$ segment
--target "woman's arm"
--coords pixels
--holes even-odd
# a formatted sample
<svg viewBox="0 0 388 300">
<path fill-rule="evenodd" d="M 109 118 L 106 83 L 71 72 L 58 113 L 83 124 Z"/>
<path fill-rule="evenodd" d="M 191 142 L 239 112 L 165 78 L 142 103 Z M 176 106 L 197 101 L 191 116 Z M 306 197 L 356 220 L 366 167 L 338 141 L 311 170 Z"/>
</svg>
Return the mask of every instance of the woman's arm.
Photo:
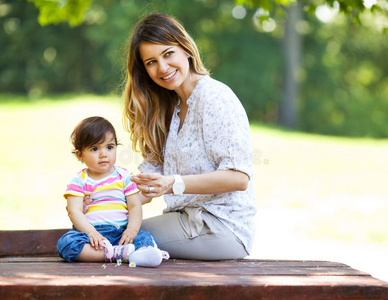
<svg viewBox="0 0 388 300">
<path fill-rule="evenodd" d="M 69 217 L 74 226 L 78 231 L 85 232 L 89 237 L 91 246 L 96 248 L 94 249 L 102 248 L 102 240 L 107 239 L 101 235 L 94 227 L 94 226 L 90 224 L 83 212 L 83 198 L 74 196 L 67 196 L 67 208 Z"/>
<path fill-rule="evenodd" d="M 249 180 L 248 175 L 242 172 L 234 170 L 215 170 L 217 171 L 201 174 L 181 176 L 185 186 L 185 194 L 210 194 L 223 193 L 235 191 L 243 191 L 247 189 Z M 174 176 L 166 176 L 156 173 L 141 173 L 131 177 L 131 180 L 135 182 L 144 195 L 152 195 L 152 197 L 158 197 L 162 195 L 172 193 L 172 187 L 175 181 Z M 148 194 L 149 186 L 151 186 L 152 193 Z"/>
</svg>

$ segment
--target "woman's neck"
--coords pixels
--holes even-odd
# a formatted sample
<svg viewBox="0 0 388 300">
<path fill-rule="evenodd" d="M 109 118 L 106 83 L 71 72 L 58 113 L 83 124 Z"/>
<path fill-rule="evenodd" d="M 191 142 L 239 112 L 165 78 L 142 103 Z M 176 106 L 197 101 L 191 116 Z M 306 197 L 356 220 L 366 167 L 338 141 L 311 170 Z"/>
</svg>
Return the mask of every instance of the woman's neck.
<svg viewBox="0 0 388 300">
<path fill-rule="evenodd" d="M 195 87 L 198 82 L 204 75 L 202 75 L 195 73 L 190 73 L 187 78 L 185 82 L 178 88 L 175 91 L 179 97 L 181 101 L 185 104 L 187 104 L 187 101 L 191 95 Z"/>
</svg>

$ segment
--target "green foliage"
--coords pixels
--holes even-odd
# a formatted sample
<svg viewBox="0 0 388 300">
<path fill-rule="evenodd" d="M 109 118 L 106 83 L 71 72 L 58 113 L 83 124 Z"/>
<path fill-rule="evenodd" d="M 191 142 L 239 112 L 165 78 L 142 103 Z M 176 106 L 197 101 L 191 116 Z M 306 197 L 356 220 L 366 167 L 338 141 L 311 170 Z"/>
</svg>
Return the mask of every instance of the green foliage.
<svg viewBox="0 0 388 300">
<path fill-rule="evenodd" d="M 302 83 L 300 102 L 300 129 L 306 131 L 334 135 L 363 136 L 370 136 L 384 138 L 388 137 L 388 124 L 385 117 L 388 112 L 388 62 L 387 58 L 388 48 L 388 41 L 386 35 L 379 30 L 379 24 L 381 20 L 378 15 L 365 14 L 362 19 L 364 26 L 360 27 L 340 17 L 333 22 L 322 25 L 316 20 L 310 18 L 311 33 L 306 35 L 304 39 L 305 53 L 303 61 L 303 67 L 304 79 Z"/>
<path fill-rule="evenodd" d="M 34 3 L 39 10 L 39 22 L 42 26 L 50 24 L 58 24 L 62 22 L 67 22 L 72 26 L 77 26 L 84 22 L 86 13 L 90 9 L 91 5 L 94 0 L 26 0 Z M 311 1 L 300 1 L 303 5 L 305 11 L 313 15 L 319 5 L 325 5 L 332 7 L 338 6 L 340 12 L 349 17 L 356 23 L 361 24 L 361 15 L 366 9 L 364 0 L 315 0 Z M 260 8 L 274 15 L 283 15 L 283 8 L 299 0 L 230 0 L 230 3 L 241 6 L 245 6 L 250 9 Z M 368 9 L 373 13 L 383 11 L 387 13 L 386 5 L 385 1 L 381 0 L 383 4 L 375 3 Z M 97 4 L 101 4 L 109 6 L 110 1 L 102 0 L 96 0 Z M 216 3 L 218 0 L 201 0 L 206 4 Z M 261 15 L 258 21 L 263 22 L 267 20 L 268 16 Z M 160 2 L 161 6 L 165 6 L 161 0 Z M 387 26 L 382 29 L 387 32 Z M 150 3 L 152 7 L 156 3 Z"/>
<path fill-rule="evenodd" d="M 222 1 L 194 1 L 189 12 L 180 0 L 154 1 L 144 8 L 144 1 L 120 1 L 94 2 L 86 14 L 84 23 L 74 28 L 65 23 L 41 27 L 36 20 L 37 12 L 31 4 L 25 4 L 23 0 L 9 2 L 12 11 L 1 21 L 5 24 L 15 19 L 18 25 L 13 31 L 0 32 L 0 41 L 8 45 L 0 59 L 0 64 L 4 66 L 4 72 L 0 73 L 0 92 L 26 92 L 33 98 L 45 93 L 60 92 L 83 92 L 104 93 L 113 92 L 120 93 L 120 83 L 122 79 L 122 70 L 125 65 L 125 42 L 133 25 L 141 15 L 151 11 L 170 13 L 178 18 L 197 42 L 205 63 L 210 69 L 213 76 L 230 85 L 246 107 L 251 119 L 274 121 L 273 109 L 279 96 L 279 75 L 281 64 L 278 42 L 274 36 L 259 34 L 251 21 L 254 11 L 249 11 L 246 18 L 239 20 L 231 17 L 232 3 L 220 5 Z M 265 70 L 265 76 L 256 76 L 259 69 Z"/>
<path fill-rule="evenodd" d="M 84 15 L 87 9 L 90 7 L 92 0 L 32 0 L 28 0 L 29 2 L 33 2 L 40 12 L 39 14 L 38 21 L 42 26 L 50 24 L 58 24 L 67 21 L 72 26 L 76 26 L 81 24 L 84 20 Z"/>
<path fill-rule="evenodd" d="M 260 7 L 261 8 L 268 11 L 272 11 L 276 6 L 287 6 L 297 1 L 298 0 L 235 0 L 236 5 L 244 5 L 252 9 Z"/>
<path fill-rule="evenodd" d="M 332 8 L 338 7 L 338 11 L 357 24 L 362 24 L 362 15 L 367 11 L 373 13 L 384 13 L 386 18 L 388 18 L 388 8 L 385 0 L 378 1 L 369 7 L 365 7 L 365 0 L 314 0 L 310 1 L 292 0 L 234 0 L 236 4 L 248 7 L 252 9 L 255 8 L 260 8 L 274 15 L 281 15 L 283 8 L 289 6 L 290 4 L 298 2 L 302 4 L 304 11 L 311 15 L 315 13 L 318 7 L 325 5 Z M 388 23 L 382 29 L 383 32 L 388 31 Z M 265 21 L 265 17 L 260 19 L 261 22 Z"/>
<path fill-rule="evenodd" d="M 232 16 L 233 1 L 211 0 L 193 1 L 189 10 L 184 2 L 177 0 L 155 0 L 151 1 L 135 0 L 122 1 L 94 0 L 84 14 L 84 22 L 75 28 L 66 23 L 42 26 L 37 21 L 39 12 L 32 3 L 21 0 L 1 0 L 0 11 L 0 44 L 4 45 L 0 59 L 0 93 L 27 93 L 32 100 L 48 93 L 120 93 L 123 71 L 125 67 L 125 43 L 134 24 L 141 16 L 153 11 L 169 13 L 180 20 L 198 44 L 206 66 L 210 69 L 213 77 L 222 81 L 231 87 L 244 105 L 251 121 L 273 124 L 277 122 L 278 108 L 282 94 L 283 64 L 280 46 L 284 28 L 280 7 L 272 6 L 279 11 L 266 17 L 272 20 L 276 27 L 267 32 L 255 20 L 261 16 L 256 9 L 246 9 L 244 17 L 238 18 Z M 304 47 L 301 71 L 299 77 L 301 82 L 299 102 L 299 130 L 335 135 L 382 137 L 388 136 L 388 126 L 385 116 L 388 112 L 387 55 L 388 51 L 387 38 L 381 33 L 386 23 L 385 12 L 378 10 L 372 15 L 367 12 L 360 16 L 363 26 L 356 25 L 342 14 L 336 15 L 332 22 L 324 24 L 308 13 L 298 25 L 298 30 L 302 34 Z"/>
</svg>

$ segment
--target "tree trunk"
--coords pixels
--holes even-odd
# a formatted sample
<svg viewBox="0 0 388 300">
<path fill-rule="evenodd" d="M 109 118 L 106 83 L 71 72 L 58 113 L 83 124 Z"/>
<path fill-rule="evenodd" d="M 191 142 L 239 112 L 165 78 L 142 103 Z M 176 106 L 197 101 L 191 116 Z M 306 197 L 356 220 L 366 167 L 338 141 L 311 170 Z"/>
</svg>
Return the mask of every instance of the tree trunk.
<svg viewBox="0 0 388 300">
<path fill-rule="evenodd" d="M 298 74 L 300 66 L 301 50 L 302 52 L 301 41 L 301 37 L 296 28 L 298 22 L 301 18 L 301 6 L 299 2 L 297 2 L 290 5 L 287 9 L 287 15 L 285 23 L 285 29 L 282 46 L 285 66 L 284 77 L 283 94 L 279 109 L 279 122 L 280 124 L 290 128 L 296 128 L 298 116 L 297 115 L 298 82 Z"/>
</svg>

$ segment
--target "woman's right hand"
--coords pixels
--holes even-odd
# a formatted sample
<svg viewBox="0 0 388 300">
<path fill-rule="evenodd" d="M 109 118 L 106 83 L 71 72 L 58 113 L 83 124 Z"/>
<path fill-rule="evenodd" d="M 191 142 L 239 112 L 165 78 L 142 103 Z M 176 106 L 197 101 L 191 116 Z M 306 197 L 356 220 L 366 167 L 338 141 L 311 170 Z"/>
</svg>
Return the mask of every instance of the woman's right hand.
<svg viewBox="0 0 388 300">
<path fill-rule="evenodd" d="M 172 187 L 175 181 L 174 176 L 164 176 L 158 173 L 142 173 L 135 175 L 131 176 L 131 181 L 136 183 L 137 187 L 142 193 L 145 197 L 152 198 L 162 196 L 162 195 L 172 193 Z"/>
<path fill-rule="evenodd" d="M 94 201 L 89 197 L 91 196 L 85 196 L 83 199 L 83 213 L 85 214 L 87 213 L 89 209 L 88 205 Z"/>
</svg>

